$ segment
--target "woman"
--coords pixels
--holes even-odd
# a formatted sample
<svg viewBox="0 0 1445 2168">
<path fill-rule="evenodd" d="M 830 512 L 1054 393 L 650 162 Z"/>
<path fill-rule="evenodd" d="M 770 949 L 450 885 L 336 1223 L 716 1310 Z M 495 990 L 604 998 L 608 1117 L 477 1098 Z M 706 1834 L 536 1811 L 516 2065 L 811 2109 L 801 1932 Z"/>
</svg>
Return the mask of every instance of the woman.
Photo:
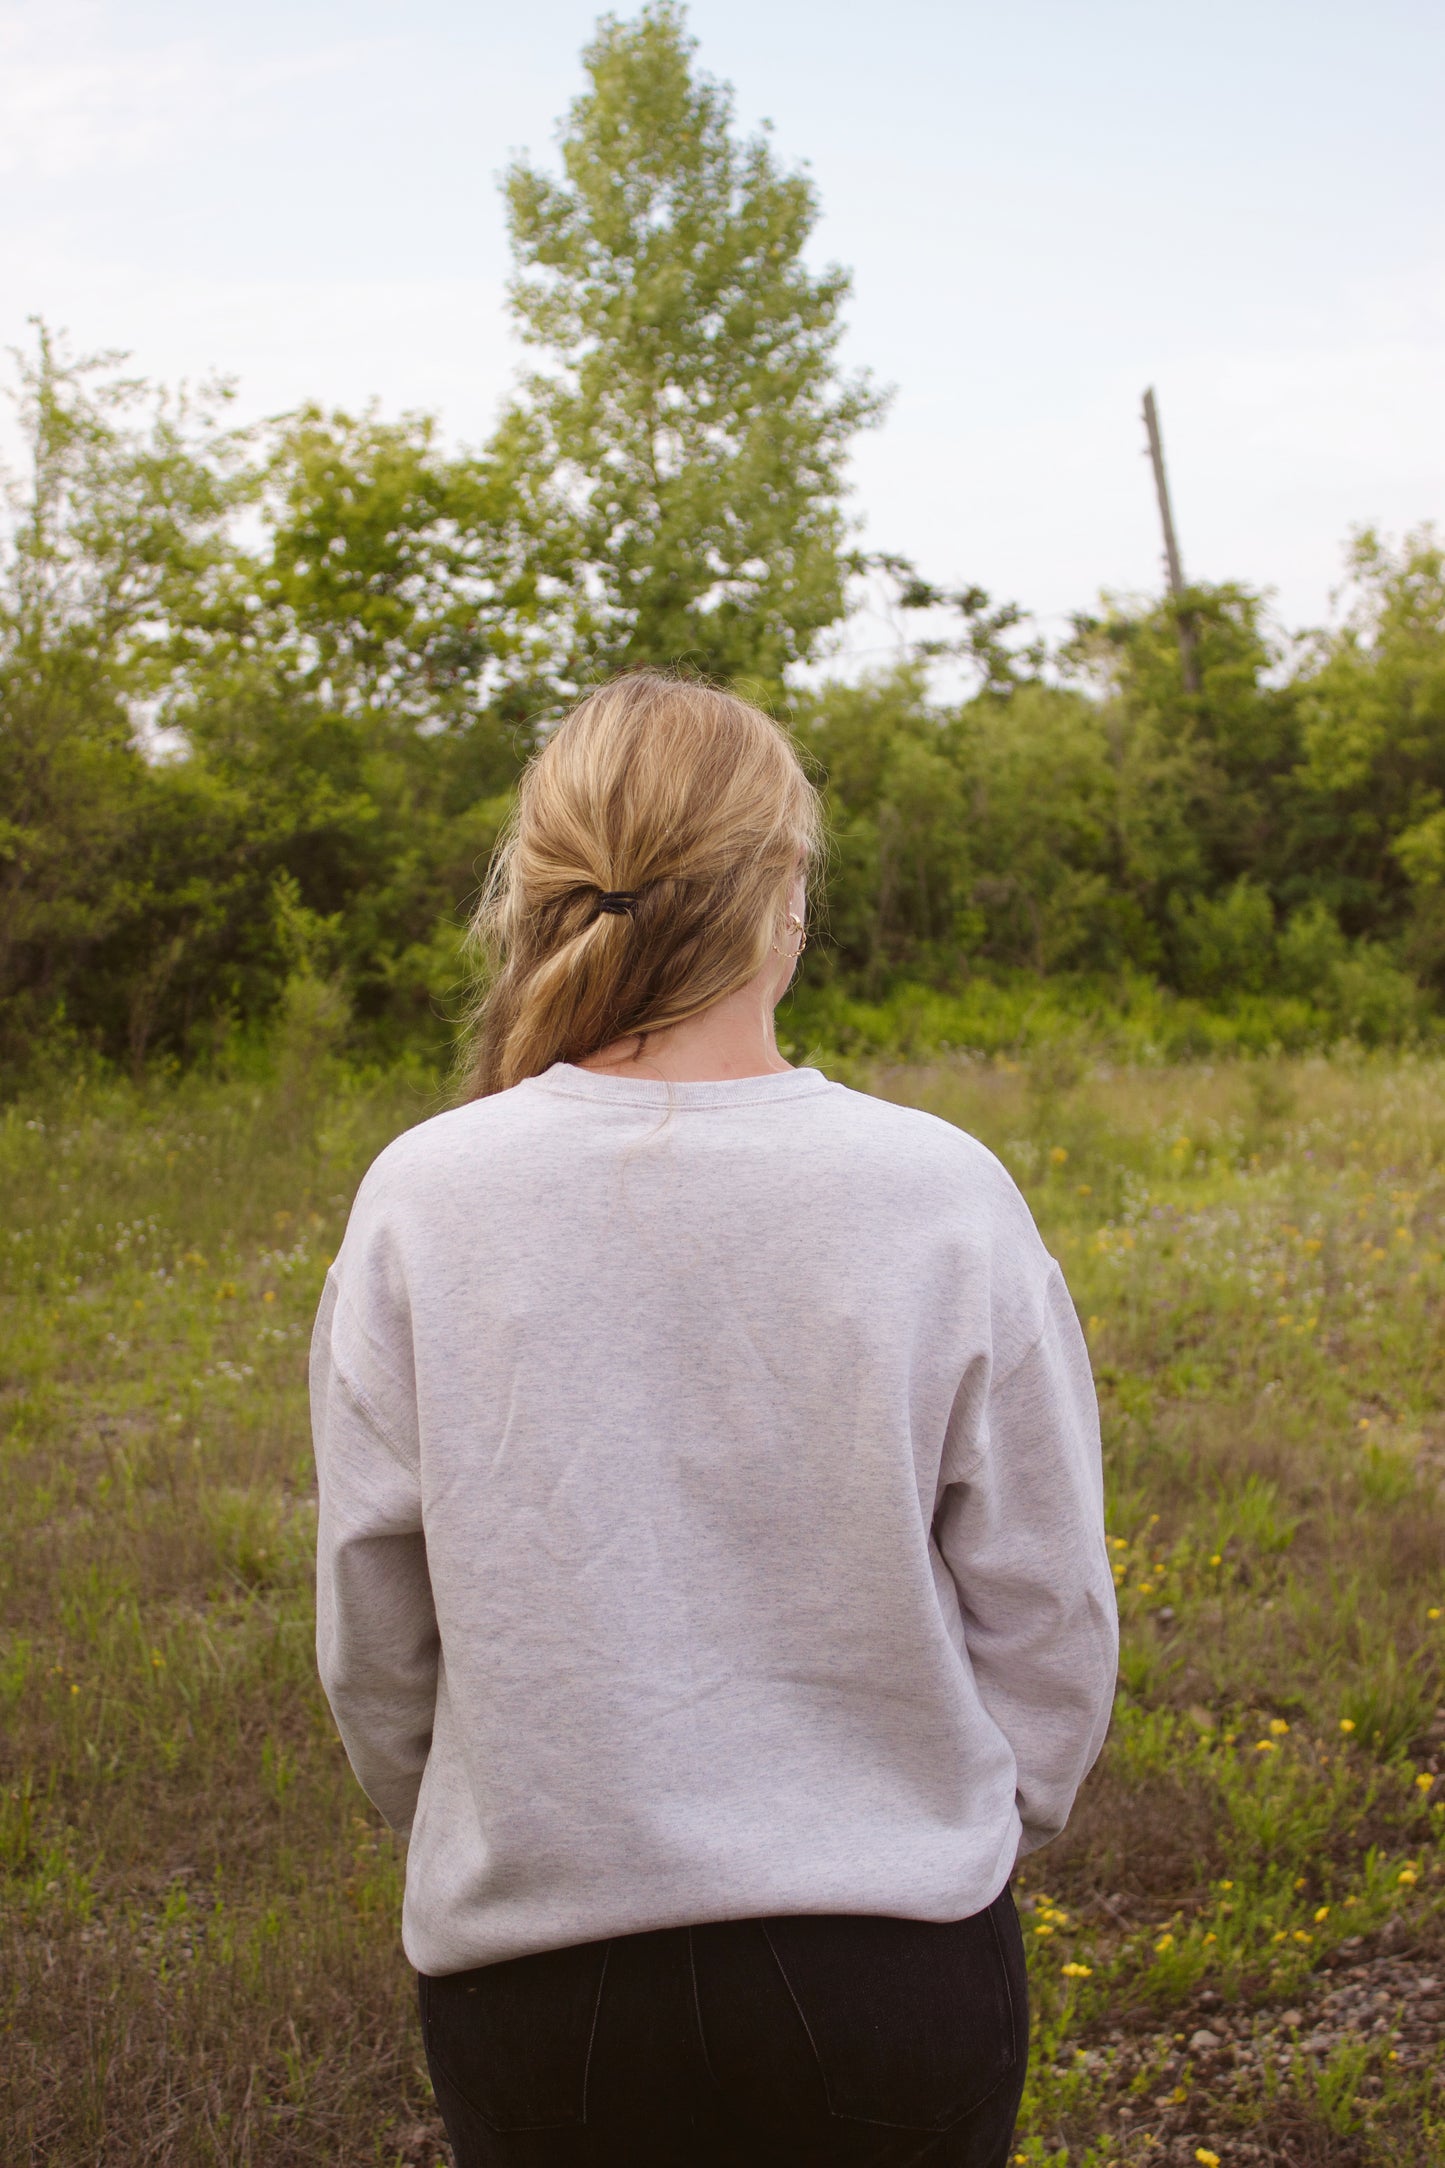
<svg viewBox="0 0 1445 2168">
<path fill-rule="evenodd" d="M 1010 1177 L 982 1146 L 942 1121 L 847 1089 L 779 1058 L 772 1017 L 804 943 L 804 881 L 820 844 L 818 801 L 782 731 L 739 698 L 643 674 L 594 692 L 555 732 L 530 767 L 481 915 L 501 965 L 478 1016 L 471 1100 L 389 1145 L 363 1181 L 315 1328 L 312 1393 L 320 1491 L 318 1642 L 321 1675 L 354 1770 L 381 1814 L 409 1839 L 402 1938 L 418 1973 L 428 2062 L 459 2166 L 925 2163 L 991 2168 L 1006 2159 L 1027 2057 L 1025 1969 L 1008 1880 L 1019 1857 L 1058 1833 L 1104 1736 L 1115 1674 L 1117 1624 L 1103 1532 L 1097 1419 L 1086 1351 L 1067 1292 Z"/>
</svg>

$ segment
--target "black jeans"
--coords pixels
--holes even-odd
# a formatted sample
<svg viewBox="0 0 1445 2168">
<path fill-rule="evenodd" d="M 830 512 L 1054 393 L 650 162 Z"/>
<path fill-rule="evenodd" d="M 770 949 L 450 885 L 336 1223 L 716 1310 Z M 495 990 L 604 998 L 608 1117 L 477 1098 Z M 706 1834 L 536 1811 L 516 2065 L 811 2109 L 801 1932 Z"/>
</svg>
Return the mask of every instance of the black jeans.
<svg viewBox="0 0 1445 2168">
<path fill-rule="evenodd" d="M 419 1983 L 426 2056 L 458 2168 L 846 2168 L 933 2164 L 945 2168 L 1001 2168 L 1008 2155 L 1027 2059 L 1027 1993 L 1022 1937 L 1009 1889 L 984 1912 L 948 1925 L 868 1915 L 795 1915 L 662 1930 L 541 1953 Z"/>
</svg>

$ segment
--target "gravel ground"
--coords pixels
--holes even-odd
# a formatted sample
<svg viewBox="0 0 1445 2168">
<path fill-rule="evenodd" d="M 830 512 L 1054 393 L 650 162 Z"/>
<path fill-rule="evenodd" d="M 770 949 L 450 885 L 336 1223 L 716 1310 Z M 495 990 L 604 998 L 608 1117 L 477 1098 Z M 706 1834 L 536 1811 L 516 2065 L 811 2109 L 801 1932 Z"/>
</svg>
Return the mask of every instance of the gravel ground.
<svg viewBox="0 0 1445 2168">
<path fill-rule="evenodd" d="M 1076 2056 L 1100 2081 L 1091 2105 L 1092 2128 L 1053 2133 L 1054 2146 L 1070 2143 L 1074 2158 L 1107 2132 L 1115 2136 L 1120 2163 L 1147 2162 L 1161 2168 L 1197 2168 L 1200 2148 L 1217 2153 L 1223 2168 L 1345 2168 L 1380 2159 L 1411 2159 L 1411 2168 L 1434 2168 L 1445 2156 L 1422 2137 L 1418 2156 L 1378 2148 L 1369 2137 L 1373 2106 L 1387 2088 L 1384 2072 L 1427 2082 L 1445 2113 L 1445 1952 L 1392 1949 L 1390 1935 L 1351 1939 L 1337 1949 L 1308 1986 L 1283 2005 L 1227 2006 L 1209 1990 L 1172 2016 L 1170 2030 L 1108 2031 Z M 1342 2049 L 1368 2047 L 1370 2066 L 1361 2071 L 1354 2094 L 1361 2129 L 1351 2134 L 1299 2127 L 1299 2109 L 1280 2096 L 1277 2081 L 1299 2068 L 1320 2074 Z M 1398 2108 L 1390 2126 L 1399 2132 Z"/>
</svg>

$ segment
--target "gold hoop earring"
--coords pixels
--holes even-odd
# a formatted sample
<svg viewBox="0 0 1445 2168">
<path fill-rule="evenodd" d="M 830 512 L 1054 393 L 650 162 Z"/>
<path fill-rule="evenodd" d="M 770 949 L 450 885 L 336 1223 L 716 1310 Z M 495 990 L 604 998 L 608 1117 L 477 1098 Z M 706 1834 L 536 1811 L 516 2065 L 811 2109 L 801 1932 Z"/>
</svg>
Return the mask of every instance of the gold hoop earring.
<svg viewBox="0 0 1445 2168">
<path fill-rule="evenodd" d="M 805 925 L 796 913 L 789 912 L 787 918 L 787 927 L 789 931 L 796 930 L 799 937 L 795 948 L 791 951 L 781 950 L 776 942 L 771 945 L 774 953 L 790 955 L 794 960 L 801 956 L 807 945 L 807 934 Z"/>
</svg>

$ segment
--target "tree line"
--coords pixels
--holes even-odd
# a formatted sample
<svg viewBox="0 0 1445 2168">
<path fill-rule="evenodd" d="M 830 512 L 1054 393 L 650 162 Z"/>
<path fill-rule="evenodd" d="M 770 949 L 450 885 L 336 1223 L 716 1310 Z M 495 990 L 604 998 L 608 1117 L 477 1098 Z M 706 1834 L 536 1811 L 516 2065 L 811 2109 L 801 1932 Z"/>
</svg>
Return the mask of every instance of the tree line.
<svg viewBox="0 0 1445 2168">
<path fill-rule="evenodd" d="M 729 93 L 701 70 L 681 10 L 660 0 L 629 23 L 602 20 L 562 134 L 560 177 L 520 162 L 505 177 L 514 319 L 533 358 L 485 446 L 450 448 L 430 417 L 307 409 L 239 429 L 225 385 L 172 394 L 125 375 L 123 356 L 77 356 L 43 324 L 17 367 L 26 470 L 13 482 L 0 578 L 0 1056 L 17 1071 L 40 1049 L 86 1046 L 137 1071 L 159 1055 L 187 1060 L 272 1019 L 299 978 L 343 992 L 357 1042 L 380 1054 L 445 1030 L 458 1005 L 460 928 L 524 762 L 552 719 L 589 684 L 628 666 L 675 666 L 740 686 L 788 721 L 826 791 L 834 837 L 815 974 L 864 997 L 986 973 L 1146 974 L 1189 995 L 1294 992 L 1365 1035 L 1396 1029 L 1445 991 L 1445 559 L 1427 530 L 1394 545 L 1362 533 L 1350 548 L 1348 604 L 1334 629 L 1288 640 L 1271 629 L 1263 598 L 1240 586 L 1196 586 L 1176 603 L 1105 603 L 1050 649 L 982 590 L 938 591 L 903 558 L 863 558 L 847 523 L 844 468 L 851 441 L 884 414 L 886 395 L 838 363 L 847 274 L 806 260 L 819 208 L 811 181 L 735 130 Z M 811 673 L 865 573 L 883 581 L 918 633 L 891 670 L 855 683 Z M 1178 613 L 1192 627 L 1197 686 L 1184 686 Z M 944 655 L 970 690 L 944 700 L 933 690 Z"/>
</svg>

